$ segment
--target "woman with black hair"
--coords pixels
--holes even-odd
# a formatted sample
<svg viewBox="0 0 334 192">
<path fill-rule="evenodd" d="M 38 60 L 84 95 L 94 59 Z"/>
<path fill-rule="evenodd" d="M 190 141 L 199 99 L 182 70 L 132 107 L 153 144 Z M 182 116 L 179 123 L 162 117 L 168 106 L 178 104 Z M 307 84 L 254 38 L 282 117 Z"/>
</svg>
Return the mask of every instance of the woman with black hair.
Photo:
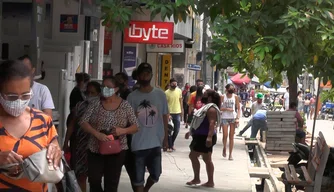
<svg viewBox="0 0 334 192">
<path fill-rule="evenodd" d="M 222 103 L 221 114 L 222 118 L 223 132 L 223 157 L 226 157 L 226 151 L 227 139 L 229 136 L 229 160 L 233 160 L 232 153 L 234 145 L 234 139 L 235 129 L 236 127 L 239 123 L 239 118 L 241 113 L 240 109 L 240 105 L 238 95 L 234 94 L 235 90 L 235 88 L 233 84 L 227 84 L 225 88 L 226 88 L 226 94 L 225 94 L 221 97 Z M 237 114 L 236 116 L 235 118 L 235 114 Z"/>
<path fill-rule="evenodd" d="M 31 88 L 33 80 L 29 68 L 20 61 L 3 61 L 0 66 L 0 167 L 2 168 L 0 174 L 0 191 L 48 191 L 48 187 L 46 183 L 33 182 L 22 176 L 23 172 L 21 165 L 24 159 L 33 154 L 39 152 L 44 148 L 47 148 L 47 158 L 50 164 L 57 170 L 60 164 L 62 153 L 57 140 L 57 132 L 50 117 L 41 111 L 28 107 L 29 102 L 33 95 Z"/>
<path fill-rule="evenodd" d="M 188 103 L 188 113 L 187 124 L 189 125 L 191 122 L 193 118 L 193 109 L 192 105 L 189 105 Z M 191 86 L 189 91 L 190 93 L 189 97 L 191 97 L 191 93 L 192 93 L 196 92 L 197 88 L 196 86 Z"/>
<path fill-rule="evenodd" d="M 201 183 L 200 176 L 200 163 L 198 158 L 201 156 L 206 165 L 206 168 L 208 177 L 208 181 L 201 186 L 208 187 L 214 187 L 214 165 L 212 161 L 212 155 L 213 147 L 216 143 L 217 140 L 216 127 L 220 122 L 220 111 L 221 99 L 218 93 L 213 90 L 209 89 L 203 95 L 201 99 L 204 106 L 198 110 L 202 111 L 207 114 L 201 123 L 198 128 L 191 127 L 191 131 L 186 134 L 186 140 L 191 135 L 193 139 L 190 145 L 190 149 L 191 151 L 189 155 L 192 164 L 194 175 L 193 180 L 186 183 L 188 185 L 196 185 Z"/>
<path fill-rule="evenodd" d="M 63 148 L 65 152 L 71 152 L 71 168 L 74 169 L 80 186 L 82 191 L 86 191 L 86 184 L 88 168 L 87 163 L 87 148 L 89 136 L 87 133 L 82 130 L 78 123 L 80 118 L 82 117 L 86 110 L 88 106 L 91 102 L 100 98 L 101 90 L 101 85 L 97 82 L 88 82 L 86 92 L 86 97 L 85 101 L 79 102 L 76 106 L 72 112 L 72 116 L 74 117 L 71 121 L 67 123 L 67 127 L 64 144 Z"/>
<path fill-rule="evenodd" d="M 86 89 L 87 85 L 87 84 L 90 80 L 90 76 L 86 73 L 76 73 L 75 76 L 76 85 L 73 89 L 70 95 L 70 111 L 75 108 L 76 104 L 79 102 L 84 101 L 84 93 Z"/>
<path fill-rule="evenodd" d="M 132 134 L 138 131 L 138 125 L 136 116 L 133 109 L 130 104 L 119 96 L 119 92 L 122 88 L 122 85 L 120 81 L 112 76 L 104 78 L 103 82 L 102 99 L 95 100 L 89 104 L 86 111 L 82 117 L 79 123 L 83 129 L 85 131 L 91 135 L 88 142 L 88 178 L 90 185 L 90 191 L 97 192 L 103 192 L 101 185 L 102 181 L 102 176 L 104 176 L 104 191 L 113 192 L 117 192 L 120 177 L 125 158 L 126 152 L 128 148 L 126 134 Z M 106 151 L 102 147 L 107 142 L 112 140 L 116 142 L 112 145 L 120 149 L 120 152 Z"/>
</svg>

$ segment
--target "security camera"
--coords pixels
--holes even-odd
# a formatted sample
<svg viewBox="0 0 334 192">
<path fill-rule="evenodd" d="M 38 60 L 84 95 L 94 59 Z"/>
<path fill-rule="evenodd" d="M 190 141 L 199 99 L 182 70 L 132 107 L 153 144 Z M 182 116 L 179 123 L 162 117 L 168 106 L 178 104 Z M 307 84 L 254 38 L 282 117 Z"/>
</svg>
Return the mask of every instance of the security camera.
<svg viewBox="0 0 334 192">
<path fill-rule="evenodd" d="M 196 42 L 192 39 L 189 39 L 185 41 L 185 44 L 191 45 L 195 43 Z"/>
</svg>

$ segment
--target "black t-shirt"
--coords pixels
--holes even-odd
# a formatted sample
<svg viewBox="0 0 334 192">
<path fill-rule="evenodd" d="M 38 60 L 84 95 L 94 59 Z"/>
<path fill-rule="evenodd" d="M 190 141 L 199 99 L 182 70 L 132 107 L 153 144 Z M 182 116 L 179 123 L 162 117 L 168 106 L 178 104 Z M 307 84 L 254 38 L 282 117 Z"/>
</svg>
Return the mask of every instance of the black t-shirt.
<svg viewBox="0 0 334 192">
<path fill-rule="evenodd" d="M 127 89 L 123 91 L 120 95 L 120 96 L 123 100 L 127 100 L 128 95 L 132 92 L 131 91 L 130 89 Z"/>
<path fill-rule="evenodd" d="M 84 101 L 84 99 L 81 92 L 80 88 L 76 87 L 72 90 L 72 91 L 70 95 L 70 110 L 71 112 L 73 108 L 74 109 L 77 104 L 78 103 L 82 101 Z"/>
</svg>

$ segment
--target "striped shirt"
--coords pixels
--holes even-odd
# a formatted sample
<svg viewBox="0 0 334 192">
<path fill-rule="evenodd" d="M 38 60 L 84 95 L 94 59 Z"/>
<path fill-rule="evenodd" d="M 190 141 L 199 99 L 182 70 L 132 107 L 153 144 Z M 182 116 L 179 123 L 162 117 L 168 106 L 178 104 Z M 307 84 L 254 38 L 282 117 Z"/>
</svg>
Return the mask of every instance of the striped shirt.
<svg viewBox="0 0 334 192">
<path fill-rule="evenodd" d="M 6 130 L 0 123 L 0 151 L 8 151 L 12 150 L 18 154 L 23 156 L 23 159 L 35 153 L 48 146 L 53 140 L 57 138 L 57 133 L 55 128 L 50 117 L 46 115 L 42 112 L 31 108 L 31 123 L 30 127 L 26 133 L 19 139 L 16 138 L 10 135 Z M 23 178 L 16 180 L 9 178 L 4 175 L 0 173 L 0 191 L 18 191 L 23 192 L 28 191 L 32 191 L 47 192 L 47 184 L 41 183 L 32 182 L 25 178 Z"/>
</svg>

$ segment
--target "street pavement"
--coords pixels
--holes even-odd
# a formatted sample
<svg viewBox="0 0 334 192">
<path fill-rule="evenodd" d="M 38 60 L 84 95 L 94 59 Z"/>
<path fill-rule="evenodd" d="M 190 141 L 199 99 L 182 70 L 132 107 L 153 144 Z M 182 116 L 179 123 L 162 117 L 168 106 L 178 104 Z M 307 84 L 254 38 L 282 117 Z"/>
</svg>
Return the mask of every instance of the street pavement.
<svg viewBox="0 0 334 192">
<path fill-rule="evenodd" d="M 320 131 L 322 132 L 325 138 L 328 145 L 333 146 L 334 146 L 334 121 L 330 120 L 316 120 L 315 132 L 315 137 L 317 137 Z M 307 130 L 311 135 L 313 128 L 313 120 L 307 120 Z"/>
<path fill-rule="evenodd" d="M 189 146 L 191 139 L 187 140 L 183 137 L 188 130 L 182 124 L 180 132 L 175 145 L 176 151 L 171 153 L 167 152 L 163 153 L 162 157 L 163 165 L 163 171 L 159 183 L 153 186 L 151 192 L 189 192 L 200 191 L 239 192 L 248 192 L 252 191 L 251 179 L 249 178 L 247 153 L 245 147 L 244 140 L 239 137 L 235 137 L 235 144 L 233 154 L 234 160 L 230 161 L 226 158 L 222 158 L 222 134 L 218 132 L 218 138 L 217 143 L 214 148 L 213 156 L 213 160 L 215 167 L 215 188 L 211 189 L 199 186 L 193 187 L 189 187 L 185 185 L 186 182 L 192 180 L 193 176 L 191 163 L 188 157 L 189 151 Z M 132 192 L 128 176 L 124 168 L 123 170 L 119 187 L 119 192 Z M 204 184 L 207 180 L 204 162 L 201 159 L 201 180 Z M 249 129 L 246 135 L 250 133 Z M 245 123 L 241 122 L 242 126 Z"/>
</svg>

